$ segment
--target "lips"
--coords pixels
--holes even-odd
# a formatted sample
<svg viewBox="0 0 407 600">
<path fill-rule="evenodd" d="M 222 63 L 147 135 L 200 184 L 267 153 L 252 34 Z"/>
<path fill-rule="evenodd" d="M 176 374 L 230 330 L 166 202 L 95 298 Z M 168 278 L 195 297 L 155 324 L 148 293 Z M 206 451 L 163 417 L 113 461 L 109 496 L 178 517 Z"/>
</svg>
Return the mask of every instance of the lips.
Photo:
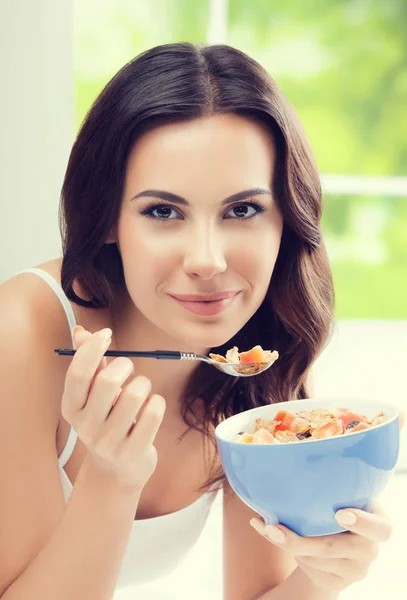
<svg viewBox="0 0 407 600">
<path fill-rule="evenodd" d="M 212 316 L 222 312 L 232 304 L 239 292 L 237 290 L 232 292 L 220 292 L 216 294 L 206 295 L 183 295 L 171 296 L 174 300 L 178 302 L 181 306 L 189 311 L 202 316 Z"/>
<path fill-rule="evenodd" d="M 238 293 L 238 289 L 234 291 L 227 291 L 204 295 L 198 295 L 194 294 L 186 295 L 174 294 L 170 294 L 173 298 L 186 302 L 209 302 L 227 299 L 234 296 Z"/>
</svg>

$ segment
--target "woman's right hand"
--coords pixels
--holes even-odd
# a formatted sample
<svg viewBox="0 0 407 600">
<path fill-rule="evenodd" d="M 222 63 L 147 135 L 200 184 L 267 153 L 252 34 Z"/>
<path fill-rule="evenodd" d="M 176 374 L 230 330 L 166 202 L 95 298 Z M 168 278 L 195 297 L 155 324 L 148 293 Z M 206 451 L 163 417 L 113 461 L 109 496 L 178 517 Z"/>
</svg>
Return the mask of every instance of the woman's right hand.
<svg viewBox="0 0 407 600">
<path fill-rule="evenodd" d="M 91 462 L 103 471 L 113 475 L 118 482 L 128 488 L 140 491 L 154 472 L 157 462 L 157 453 L 153 443 L 165 413 L 165 400 L 161 395 L 151 394 L 151 381 L 143 376 L 137 376 L 127 385 L 123 385 L 135 368 L 132 362 L 128 357 L 117 357 L 108 364 L 104 355 L 111 342 L 111 329 L 104 329 L 93 334 L 80 327 L 74 327 L 73 334 L 76 352 L 68 369 L 66 376 L 61 408 L 64 419 L 72 425 L 82 442 L 86 445 Z"/>
</svg>

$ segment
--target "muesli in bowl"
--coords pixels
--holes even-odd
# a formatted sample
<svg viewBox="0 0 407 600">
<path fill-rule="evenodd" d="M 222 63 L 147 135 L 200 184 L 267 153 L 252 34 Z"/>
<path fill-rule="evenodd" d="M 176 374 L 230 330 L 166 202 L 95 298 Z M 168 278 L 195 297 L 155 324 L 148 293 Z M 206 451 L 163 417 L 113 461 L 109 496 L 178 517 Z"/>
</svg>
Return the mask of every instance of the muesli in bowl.
<svg viewBox="0 0 407 600">
<path fill-rule="evenodd" d="M 399 451 L 399 432 L 400 408 L 389 403 L 354 398 L 340 399 L 305 399 L 261 406 L 233 415 L 217 425 L 215 433 L 224 472 L 233 491 L 268 524 L 281 523 L 302 537 L 334 534 L 345 530 L 335 521 L 335 513 L 342 508 L 354 508 L 369 511 L 372 503 L 386 487 L 394 471 Z M 242 444 L 242 435 L 254 436 Z"/>
<path fill-rule="evenodd" d="M 319 408 L 310 410 L 295 411 L 280 410 L 273 419 L 257 418 L 254 423 L 254 433 L 240 432 L 234 437 L 232 441 L 251 444 L 269 444 L 290 443 L 309 440 L 323 439 L 362 431 L 381 424 L 386 420 L 384 412 L 380 411 L 371 419 L 364 415 L 345 408 L 339 408 L 333 411 Z"/>
</svg>

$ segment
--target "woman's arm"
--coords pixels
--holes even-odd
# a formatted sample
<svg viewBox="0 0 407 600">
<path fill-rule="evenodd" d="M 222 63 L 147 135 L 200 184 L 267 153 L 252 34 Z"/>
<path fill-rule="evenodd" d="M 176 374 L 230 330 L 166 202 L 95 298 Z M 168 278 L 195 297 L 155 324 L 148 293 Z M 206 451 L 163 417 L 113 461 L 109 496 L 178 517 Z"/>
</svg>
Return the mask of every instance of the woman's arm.
<svg viewBox="0 0 407 600">
<path fill-rule="evenodd" d="M 109 600 L 113 598 L 122 560 L 130 534 L 139 497 L 119 488 L 116 483 L 107 479 L 105 474 L 96 472 L 92 466 L 88 466 L 84 463 L 79 473 L 69 502 L 60 521 L 53 531 L 49 540 L 38 552 L 23 572 L 11 585 L 1 597 L 4 600 L 56 600 Z"/>
<path fill-rule="evenodd" d="M 53 531 L 48 541 L 37 553 L 19 577 L 15 580 L 1 597 L 4 600 L 56 600 L 109 600 L 113 598 L 122 560 L 130 534 L 139 497 L 119 488 L 117 482 L 109 481 L 105 475 L 84 464 L 79 473 L 69 502 L 60 521 Z"/>
<path fill-rule="evenodd" d="M 276 587 L 251 600 L 332 600 L 337 600 L 340 592 L 329 592 L 325 589 L 315 587 L 311 581 L 301 569 L 297 567 L 290 576 Z"/>
<path fill-rule="evenodd" d="M 57 370 L 62 361 L 53 355 L 52 349 L 58 346 L 53 327 L 47 324 L 47 314 L 42 314 L 41 305 L 30 310 L 10 281 L 0 287 L 0 547 L 0 599 L 8 600 L 110 600 L 113 596 L 122 560 L 130 533 L 139 498 L 137 494 L 124 490 L 84 462 L 75 484 L 69 503 L 65 505 L 58 466 L 55 439 L 59 415 L 59 399 L 62 395 L 64 378 Z"/>
<path fill-rule="evenodd" d="M 249 524 L 250 519 L 258 516 L 234 494 L 227 482 L 225 485 L 223 518 L 224 554 L 224 600 L 337 600 L 339 592 L 330 593 L 325 590 L 315 587 L 305 573 L 299 568 L 295 559 L 283 550 L 259 535 Z"/>
<path fill-rule="evenodd" d="M 250 519 L 259 516 L 238 498 L 226 481 L 224 487 L 223 513 L 224 593 L 224 600 L 253 600 L 284 582 L 294 571 L 297 566 L 296 561 L 282 550 L 259 535 L 250 524 Z"/>
</svg>

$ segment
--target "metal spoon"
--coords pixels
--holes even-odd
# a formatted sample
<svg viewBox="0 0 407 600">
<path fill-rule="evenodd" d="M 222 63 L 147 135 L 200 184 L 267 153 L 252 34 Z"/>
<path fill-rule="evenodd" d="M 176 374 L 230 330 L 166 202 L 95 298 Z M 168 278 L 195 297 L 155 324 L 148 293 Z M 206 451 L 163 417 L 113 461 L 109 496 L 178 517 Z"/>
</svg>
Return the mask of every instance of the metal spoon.
<svg viewBox="0 0 407 600">
<path fill-rule="evenodd" d="M 208 363 L 226 374 L 238 377 L 249 377 L 265 371 L 276 361 L 274 360 L 258 363 L 237 363 L 219 362 L 206 356 L 196 354 L 192 352 L 185 352 L 158 350 L 154 351 L 144 351 L 109 350 L 104 353 L 104 356 L 113 357 L 125 356 L 126 357 L 151 358 L 169 360 L 194 361 L 200 361 Z M 54 349 L 54 354 L 66 356 L 75 356 L 76 350 L 69 349 Z"/>
</svg>

